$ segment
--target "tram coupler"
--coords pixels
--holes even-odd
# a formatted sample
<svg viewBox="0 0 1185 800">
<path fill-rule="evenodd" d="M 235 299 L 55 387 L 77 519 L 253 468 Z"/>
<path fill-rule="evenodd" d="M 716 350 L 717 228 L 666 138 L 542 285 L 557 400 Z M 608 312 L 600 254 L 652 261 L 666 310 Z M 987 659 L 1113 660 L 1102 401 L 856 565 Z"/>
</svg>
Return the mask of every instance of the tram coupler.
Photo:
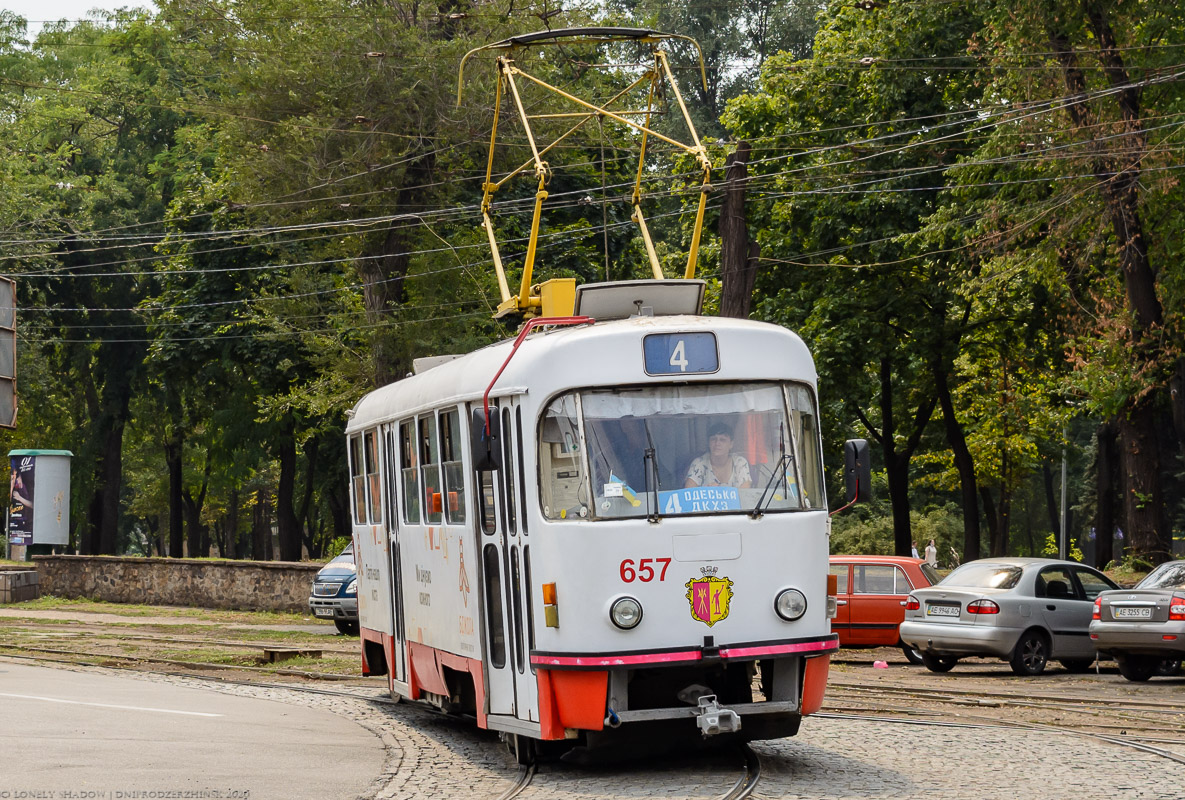
<svg viewBox="0 0 1185 800">
<path fill-rule="evenodd" d="M 698 705 L 699 713 L 696 718 L 698 725 L 704 737 L 725 733 L 733 733 L 741 729 L 741 718 L 735 711 L 722 707 L 718 704 L 716 695 L 705 695 L 698 698 Z"/>
</svg>

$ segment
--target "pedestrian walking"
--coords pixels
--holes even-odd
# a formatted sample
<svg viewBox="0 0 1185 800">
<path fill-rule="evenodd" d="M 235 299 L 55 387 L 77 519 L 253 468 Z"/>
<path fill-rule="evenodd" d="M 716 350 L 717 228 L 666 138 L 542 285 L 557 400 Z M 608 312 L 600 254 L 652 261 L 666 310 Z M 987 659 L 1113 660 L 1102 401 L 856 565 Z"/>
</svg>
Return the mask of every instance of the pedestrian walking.
<svg viewBox="0 0 1185 800">
<path fill-rule="evenodd" d="M 928 564 L 933 567 L 937 568 L 937 550 L 935 540 L 931 539 L 925 549 L 925 559 Z"/>
</svg>

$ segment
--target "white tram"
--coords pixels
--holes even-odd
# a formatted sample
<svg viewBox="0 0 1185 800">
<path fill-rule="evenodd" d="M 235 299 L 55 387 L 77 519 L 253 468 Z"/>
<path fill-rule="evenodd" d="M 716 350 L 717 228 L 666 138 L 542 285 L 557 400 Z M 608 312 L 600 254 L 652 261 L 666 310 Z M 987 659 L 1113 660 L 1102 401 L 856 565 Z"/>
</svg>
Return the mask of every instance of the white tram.
<svg viewBox="0 0 1185 800">
<path fill-rule="evenodd" d="M 388 675 L 391 693 L 475 717 L 478 727 L 503 731 L 524 757 L 537 740 L 579 739 L 596 746 L 630 734 L 756 739 L 794 735 L 802 717 L 820 708 L 836 636 L 830 632 L 828 579 L 829 521 L 824 486 L 813 361 L 801 339 L 783 328 L 758 322 L 700 316 L 701 281 L 633 281 L 579 287 L 575 309 L 596 321 L 542 329 L 462 356 L 424 360 L 417 373 L 365 396 L 352 411 L 348 431 L 364 674 Z M 723 449 L 722 438 L 730 440 L 728 477 L 718 475 L 709 448 Z"/>
</svg>

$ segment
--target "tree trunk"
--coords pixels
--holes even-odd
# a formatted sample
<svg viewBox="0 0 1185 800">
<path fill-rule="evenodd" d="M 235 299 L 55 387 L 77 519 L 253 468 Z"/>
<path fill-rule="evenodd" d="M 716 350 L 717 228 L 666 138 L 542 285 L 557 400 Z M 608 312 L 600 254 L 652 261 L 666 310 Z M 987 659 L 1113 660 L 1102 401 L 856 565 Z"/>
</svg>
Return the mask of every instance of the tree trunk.
<svg viewBox="0 0 1185 800">
<path fill-rule="evenodd" d="M 288 420 L 276 440 L 277 455 L 280 466 L 280 472 L 276 498 L 276 514 L 280 551 L 280 559 L 284 561 L 299 561 L 301 556 L 300 523 L 294 508 L 294 499 L 297 458 L 294 421 Z"/>
<path fill-rule="evenodd" d="M 937 398 L 942 411 L 948 445 L 951 449 L 955 465 L 959 475 L 964 526 L 964 537 L 962 561 L 974 560 L 980 557 L 981 536 L 976 475 L 974 461 L 967 444 L 963 428 L 957 419 L 949 386 L 948 374 L 944 368 L 936 364 L 933 369 Z"/>
<path fill-rule="evenodd" d="M 999 521 L 996 506 L 990 491 L 987 487 L 980 487 L 980 495 L 988 528 L 989 542 L 989 555 L 996 556 L 995 550 L 999 537 Z"/>
<path fill-rule="evenodd" d="M 319 439 L 315 437 L 309 441 L 305 451 L 306 466 L 304 491 L 297 517 L 299 521 L 298 529 L 302 532 L 302 537 L 306 551 L 312 556 L 321 554 L 314 552 L 314 526 L 311 512 L 314 493 L 317 458 L 319 447 Z"/>
<path fill-rule="evenodd" d="M 168 440 L 165 445 L 165 456 L 169 481 L 168 491 L 169 511 L 169 557 L 180 558 L 184 555 L 183 536 L 183 502 L 182 498 L 183 480 L 184 419 L 179 400 L 170 392 L 168 403 L 168 410 L 172 428 Z"/>
<path fill-rule="evenodd" d="M 224 529 L 225 533 L 225 546 L 223 550 L 223 556 L 230 559 L 238 559 L 240 554 L 238 538 L 239 493 L 237 489 L 231 489 L 229 499 Z"/>
<path fill-rule="evenodd" d="M 1100 425 L 1097 433 L 1095 474 L 1096 482 L 1095 559 L 1095 566 L 1102 569 L 1114 560 L 1115 502 L 1115 467 L 1117 462 L 1115 423 L 1108 421 Z"/>
<path fill-rule="evenodd" d="M 742 141 L 738 145 L 736 151 L 727 157 L 725 164 L 726 184 L 719 225 L 721 240 L 721 278 L 722 284 L 721 315 L 726 317 L 745 318 L 749 316 L 756 273 L 756 255 L 752 256 L 746 221 L 745 200 L 747 181 L 747 164 L 751 151 L 750 143 Z"/>
<path fill-rule="evenodd" d="M 1125 523 L 1125 537 L 1133 553 L 1147 559 L 1153 564 L 1158 564 L 1171 558 L 1171 538 L 1167 531 L 1160 479 L 1160 453 L 1158 433 L 1151 410 L 1142 408 L 1140 413 L 1127 416 L 1121 414 L 1118 421 L 1123 493 L 1123 512 Z"/>
<path fill-rule="evenodd" d="M 1156 277 L 1148 255 L 1139 208 L 1139 185 L 1142 163 L 1147 151 L 1147 139 L 1141 123 L 1141 89 L 1133 85 L 1103 4 L 1089 1 L 1085 6 L 1086 17 L 1098 47 L 1095 52 L 1111 87 L 1123 124 L 1122 147 L 1108 153 L 1106 144 L 1095 142 L 1093 167 L 1116 241 L 1127 306 L 1132 316 L 1130 346 L 1134 361 L 1133 370 L 1155 357 L 1156 344 L 1148 336 L 1163 323 L 1163 312 L 1156 290 Z M 1154 403 L 1132 398 L 1117 422 L 1123 477 L 1125 534 L 1133 552 L 1158 563 L 1169 557 L 1172 542 L 1166 526 L 1161 487 L 1161 457 L 1156 432 Z M 1085 96 L 1088 86 L 1076 52 L 1064 34 L 1052 29 L 1050 36 L 1069 93 Z M 1085 129 L 1094 121 L 1086 103 L 1067 103 L 1067 109 L 1076 125 Z"/>
<path fill-rule="evenodd" d="M 271 537 L 271 516 L 270 512 L 271 502 L 270 494 L 265 489 L 260 489 L 256 494 L 255 503 L 253 511 L 252 536 L 252 559 L 258 561 L 267 561 L 272 559 Z"/>
<path fill-rule="evenodd" d="M 208 489 L 212 460 L 210 450 L 207 450 L 202 482 L 196 498 L 187 489 L 183 491 L 183 499 L 187 526 L 188 553 L 190 557 L 210 557 L 210 546 L 209 527 L 203 523 L 201 518 Z"/>
<path fill-rule="evenodd" d="M 910 557 L 912 550 L 911 525 L 909 495 L 909 476 L 910 462 L 933 412 L 937 399 L 932 396 L 917 408 L 912 430 L 903 448 L 899 450 L 896 445 L 896 425 L 894 413 L 894 394 L 892 384 L 893 369 L 891 359 L 886 356 L 880 359 L 880 400 L 882 429 L 878 431 L 859 408 L 855 412 L 870 433 L 881 446 L 886 470 L 894 528 L 894 551 L 897 556 Z"/>
<path fill-rule="evenodd" d="M 372 250 L 365 252 L 358 262 L 358 269 L 362 284 L 364 306 L 369 324 L 381 325 L 390 321 L 391 315 L 405 300 L 405 282 L 413 249 L 412 226 L 396 222 L 389 227 L 380 245 Z M 400 355 L 400 344 L 395 334 L 377 327 L 373 343 L 375 386 L 383 386 L 406 374 Z M 408 166 L 404 186 L 394 197 L 396 210 L 420 205 L 423 190 L 414 187 L 431 185 L 436 156 L 429 152 Z"/>
</svg>

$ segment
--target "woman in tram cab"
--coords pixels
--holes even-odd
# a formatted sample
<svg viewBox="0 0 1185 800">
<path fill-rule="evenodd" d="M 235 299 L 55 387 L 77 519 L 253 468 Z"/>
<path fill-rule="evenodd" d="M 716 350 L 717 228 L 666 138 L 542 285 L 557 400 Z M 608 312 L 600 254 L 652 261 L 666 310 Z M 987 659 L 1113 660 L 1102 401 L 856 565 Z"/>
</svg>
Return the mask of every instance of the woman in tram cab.
<svg viewBox="0 0 1185 800">
<path fill-rule="evenodd" d="M 686 475 L 685 488 L 692 488 L 700 486 L 728 486 L 744 489 L 750 488 L 752 484 L 749 463 L 742 455 L 733 453 L 733 432 L 730 426 L 722 422 L 716 422 L 708 429 L 708 451 L 692 461 Z"/>
</svg>

